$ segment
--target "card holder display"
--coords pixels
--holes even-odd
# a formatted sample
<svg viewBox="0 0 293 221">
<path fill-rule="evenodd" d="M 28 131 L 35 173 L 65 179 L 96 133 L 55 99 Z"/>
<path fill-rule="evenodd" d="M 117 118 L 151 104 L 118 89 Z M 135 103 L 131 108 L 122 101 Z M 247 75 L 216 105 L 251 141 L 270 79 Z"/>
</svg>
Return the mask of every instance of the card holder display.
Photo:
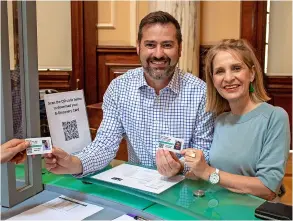
<svg viewBox="0 0 293 221">
<path fill-rule="evenodd" d="M 255 217 L 265 220 L 292 220 L 292 206 L 286 205 L 281 203 L 277 203 L 271 202 L 266 201 L 257 208 L 255 210 Z"/>
</svg>

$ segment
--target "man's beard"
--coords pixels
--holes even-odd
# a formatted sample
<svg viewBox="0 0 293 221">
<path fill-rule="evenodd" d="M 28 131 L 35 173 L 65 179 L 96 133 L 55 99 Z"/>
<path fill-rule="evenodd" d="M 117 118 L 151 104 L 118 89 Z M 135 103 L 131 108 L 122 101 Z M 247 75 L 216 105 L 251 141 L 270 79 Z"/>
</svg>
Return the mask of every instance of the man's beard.
<svg viewBox="0 0 293 221">
<path fill-rule="evenodd" d="M 171 78 L 173 76 L 175 68 L 176 68 L 177 62 L 173 65 L 170 65 L 171 60 L 169 59 L 171 58 L 166 57 L 159 59 L 152 57 L 147 59 L 147 65 L 142 67 L 144 68 L 144 72 L 150 76 L 152 78 L 156 80 L 167 79 Z M 150 66 L 150 63 L 153 61 L 162 61 L 167 62 L 168 65 L 164 68 L 164 72 L 163 69 L 159 68 L 154 68 Z M 156 71 L 159 69 L 160 71 L 161 72 Z"/>
</svg>

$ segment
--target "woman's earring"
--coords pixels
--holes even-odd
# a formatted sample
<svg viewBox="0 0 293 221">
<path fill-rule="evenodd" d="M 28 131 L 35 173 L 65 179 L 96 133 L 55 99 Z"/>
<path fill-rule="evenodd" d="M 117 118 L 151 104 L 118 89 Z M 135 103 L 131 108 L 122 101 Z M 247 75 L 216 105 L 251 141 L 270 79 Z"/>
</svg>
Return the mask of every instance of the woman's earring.
<svg viewBox="0 0 293 221">
<path fill-rule="evenodd" d="M 252 84 L 252 82 L 250 82 L 249 88 L 249 92 L 253 92 L 252 93 L 254 92 L 254 88 Z"/>
</svg>

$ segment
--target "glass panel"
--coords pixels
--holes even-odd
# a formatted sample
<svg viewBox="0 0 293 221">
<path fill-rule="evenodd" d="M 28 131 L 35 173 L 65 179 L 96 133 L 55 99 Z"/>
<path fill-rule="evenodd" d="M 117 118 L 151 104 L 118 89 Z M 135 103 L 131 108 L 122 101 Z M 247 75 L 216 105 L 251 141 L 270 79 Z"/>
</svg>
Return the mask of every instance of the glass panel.
<svg viewBox="0 0 293 221">
<path fill-rule="evenodd" d="M 3 143 L 12 138 L 39 137 L 39 109 L 37 103 L 39 99 L 38 92 L 38 75 L 36 67 L 37 61 L 35 2 L 19 1 L 3 1 L 1 12 L 1 19 L 3 27 L 3 39 L 1 38 L 2 45 L 1 50 L 1 73 L 2 109 L 6 111 L 1 112 L 3 130 L 1 130 L 1 142 Z M 33 159 L 30 157 L 22 164 L 15 165 L 14 163 L 2 164 L 1 167 L 2 188 L 1 206 L 10 207 L 15 205 L 34 195 L 38 192 L 42 191 L 43 187 L 41 181 L 40 169 L 41 165 L 40 157 L 38 156 Z M 23 154 L 17 153 L 12 161 L 19 163 L 22 158 Z"/>
<path fill-rule="evenodd" d="M 24 123 L 24 118 L 23 120 L 24 112 L 24 108 L 22 102 L 23 92 L 21 84 L 21 80 L 20 59 L 20 47 L 19 22 L 18 15 L 19 17 L 19 10 L 20 4 L 16 1 L 7 1 L 8 16 L 9 38 L 10 69 L 11 83 L 12 109 L 13 129 L 13 137 L 21 139 L 25 138 Z M 28 172 L 27 161 L 26 161 L 15 166 L 16 186 L 18 189 L 27 186 L 29 183 L 25 176 Z M 20 155 L 26 154 L 24 152 L 17 154 Z"/>
<path fill-rule="evenodd" d="M 8 17 L 9 39 L 10 70 L 11 82 L 12 109 L 13 125 L 13 138 L 23 138 L 22 114 L 21 99 L 20 77 L 19 54 L 19 36 L 18 31 L 19 33 L 18 26 L 18 6 L 17 2 L 8 1 L 7 3 Z M 15 167 L 16 179 L 16 187 L 19 188 L 25 186 L 24 166 L 23 164 L 19 167 Z"/>
<path fill-rule="evenodd" d="M 44 183 L 75 190 L 108 199 L 117 201 L 127 205 L 132 204 L 135 199 L 137 200 L 136 207 L 140 207 L 148 204 L 149 201 L 166 206 L 198 219 L 206 220 L 211 219 L 239 219 L 246 220 L 255 219 L 254 214 L 254 209 L 264 202 L 264 200 L 250 195 L 238 194 L 229 191 L 217 185 L 212 185 L 205 181 L 195 181 L 186 179 L 160 194 L 155 194 L 127 187 L 105 182 L 91 178 L 91 175 L 80 180 L 73 177 L 65 175 L 61 177 L 47 172 L 43 177 L 43 181 Z M 205 190 L 205 196 L 198 198 L 193 196 L 193 191 L 198 190 L 198 189 Z M 111 168 L 111 166 L 109 166 L 101 172 Z"/>
</svg>

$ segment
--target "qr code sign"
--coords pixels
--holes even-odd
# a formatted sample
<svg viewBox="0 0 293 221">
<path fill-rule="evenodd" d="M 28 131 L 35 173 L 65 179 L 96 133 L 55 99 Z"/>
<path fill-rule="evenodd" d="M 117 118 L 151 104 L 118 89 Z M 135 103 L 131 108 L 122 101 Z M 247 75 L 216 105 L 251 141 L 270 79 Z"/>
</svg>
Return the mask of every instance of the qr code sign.
<svg viewBox="0 0 293 221">
<path fill-rule="evenodd" d="M 63 130 L 65 137 L 65 141 L 69 141 L 70 140 L 79 138 L 79 134 L 76 120 L 71 120 L 73 121 L 62 122 Z"/>
</svg>

